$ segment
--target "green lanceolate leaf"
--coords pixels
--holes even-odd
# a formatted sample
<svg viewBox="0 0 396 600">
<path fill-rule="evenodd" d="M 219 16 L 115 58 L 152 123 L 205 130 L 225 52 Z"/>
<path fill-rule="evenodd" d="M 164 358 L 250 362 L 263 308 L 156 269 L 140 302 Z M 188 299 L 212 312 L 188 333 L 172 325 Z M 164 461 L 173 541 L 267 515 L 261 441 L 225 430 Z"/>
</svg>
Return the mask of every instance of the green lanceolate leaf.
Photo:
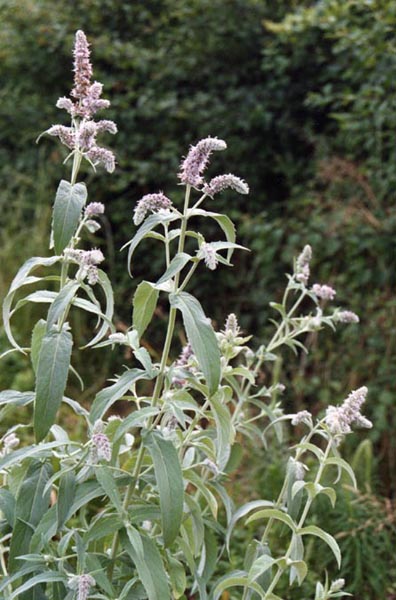
<svg viewBox="0 0 396 600">
<path fill-rule="evenodd" d="M 47 324 L 44 319 L 40 319 L 36 324 L 33 329 L 32 333 L 31 348 L 31 360 L 34 372 L 35 373 L 37 372 L 37 368 L 39 355 L 43 338 L 46 332 L 47 328 Z"/>
<path fill-rule="evenodd" d="M 222 402 L 229 388 L 222 388 L 214 395 L 213 395 L 210 401 L 216 424 L 217 434 L 216 445 L 217 465 L 221 472 L 225 469 L 229 459 L 231 451 L 231 446 L 234 440 L 235 434 L 231 421 L 231 416 L 229 410 L 226 405 Z"/>
<path fill-rule="evenodd" d="M 337 561 L 338 567 L 340 567 L 341 563 L 341 554 L 339 546 L 334 537 L 329 534 L 317 526 L 312 525 L 303 528 L 298 531 L 298 534 L 302 536 L 305 535 L 312 535 L 318 537 L 324 541 L 328 545 L 332 551 Z"/>
<path fill-rule="evenodd" d="M 79 283 L 75 281 L 69 281 L 57 295 L 52 303 L 48 313 L 47 320 L 47 331 L 51 331 L 52 328 L 56 323 L 59 320 L 65 319 L 65 315 L 69 308 L 72 303 L 72 301 L 77 292 L 79 288 Z"/>
<path fill-rule="evenodd" d="M 169 298 L 172 306 L 180 310 L 182 314 L 187 336 L 208 385 L 210 395 L 214 394 L 219 386 L 221 370 L 220 361 L 220 354 L 215 334 L 211 325 L 208 321 L 198 300 L 191 295 L 185 292 L 179 292 L 181 293 L 171 294 Z"/>
<path fill-rule="evenodd" d="M 246 571 L 235 571 L 221 578 L 217 584 L 214 590 L 213 595 L 214 600 L 218 600 L 221 596 L 224 591 L 232 587 L 247 587 L 257 592 L 260 598 L 264 598 L 265 594 L 264 590 L 261 587 L 256 581 L 249 581 Z"/>
<path fill-rule="evenodd" d="M 114 309 L 114 299 L 112 285 L 106 273 L 102 270 L 98 268 L 98 285 L 100 285 L 104 293 L 106 300 L 106 308 L 104 314 L 97 313 L 102 319 L 102 324 L 94 338 L 85 346 L 85 348 L 93 346 L 101 340 L 109 330 L 114 331 L 111 320 L 112 321 Z M 92 305 L 88 303 L 83 304 L 82 299 L 76 299 L 76 305 L 86 310 L 90 311 Z"/>
<path fill-rule="evenodd" d="M 48 509 L 50 493 L 50 489 L 44 494 L 45 485 L 52 474 L 52 468 L 50 464 L 37 461 L 33 461 L 30 465 L 23 481 L 19 488 L 16 499 L 15 512 L 15 523 L 10 547 L 9 566 L 10 573 L 22 565 L 17 561 L 17 557 L 28 553 L 31 538 L 37 525 L 44 514 Z"/>
<path fill-rule="evenodd" d="M 179 253 L 175 255 L 166 271 L 157 282 L 156 285 L 159 285 L 167 281 L 172 278 L 183 269 L 192 258 L 189 254 L 185 253 Z"/>
<path fill-rule="evenodd" d="M 155 289 L 152 284 L 146 281 L 142 281 L 136 289 L 133 299 L 133 326 L 137 331 L 140 338 L 151 321 L 155 310 L 159 294 L 159 290 Z"/>
<path fill-rule="evenodd" d="M 222 229 L 226 236 L 227 241 L 231 243 L 235 243 L 236 238 L 235 227 L 234 225 L 228 216 L 223 214 L 207 211 L 203 209 L 191 209 L 188 214 L 189 217 L 193 216 L 197 216 L 208 217 L 214 219 Z M 233 252 L 233 248 L 232 247 L 228 249 L 227 258 L 228 262 L 230 260 Z"/>
<path fill-rule="evenodd" d="M 130 369 L 132 370 L 125 371 L 114 384 L 101 390 L 96 396 L 90 411 L 90 420 L 92 424 L 98 419 L 102 418 L 105 413 L 113 404 L 127 393 L 136 381 L 140 379 L 150 379 L 150 376 L 144 371 L 140 369 Z"/>
<path fill-rule="evenodd" d="M 133 561 L 136 567 L 140 580 L 146 591 L 148 600 L 170 600 L 171 598 L 168 582 L 161 556 L 155 542 L 144 535 L 140 535 L 141 541 L 143 548 L 143 554 L 133 546 L 125 531 L 123 531 L 120 536 L 122 544 L 127 553 Z"/>
<path fill-rule="evenodd" d="M 34 429 L 37 442 L 41 441 L 47 434 L 55 420 L 58 409 L 61 403 L 66 385 L 70 362 L 71 353 L 73 342 L 70 332 L 64 329 L 60 332 L 52 330 L 43 337 L 37 366 L 36 381 L 36 395 L 34 407 Z"/>
<path fill-rule="evenodd" d="M 136 248 L 139 244 L 157 225 L 171 222 L 179 218 L 177 214 L 170 213 L 166 215 L 156 213 L 149 216 L 140 227 L 131 241 L 124 245 L 122 249 L 123 249 L 129 246 L 128 255 L 128 271 L 131 276 L 131 260 L 134 252 Z"/>
<path fill-rule="evenodd" d="M 104 465 L 101 465 L 94 468 L 96 478 L 113 505 L 117 510 L 120 515 L 123 511 L 121 498 L 116 485 L 112 472 L 110 468 Z"/>
<path fill-rule="evenodd" d="M 57 504 L 56 502 L 57 512 L 57 530 L 61 529 L 67 520 L 70 508 L 74 501 L 76 489 L 76 479 L 74 474 L 72 471 L 68 471 L 61 476 L 59 486 Z"/>
<path fill-rule="evenodd" d="M 30 275 L 30 272 L 36 268 L 43 266 L 45 267 L 53 265 L 59 260 L 59 256 L 49 257 L 50 258 L 38 257 L 33 257 L 28 260 L 24 264 L 19 270 L 12 282 L 8 293 L 3 303 L 3 321 L 6 334 L 13 347 L 23 352 L 22 348 L 18 345 L 13 336 L 10 325 L 11 309 L 15 293 L 19 288 L 40 281 L 42 278 Z"/>
<path fill-rule="evenodd" d="M 15 499 L 12 493 L 8 490 L 4 488 L 0 488 L 0 512 L 10 526 L 13 526 L 15 515 Z"/>
<path fill-rule="evenodd" d="M 53 211 L 53 220 L 52 225 L 55 250 L 57 254 L 61 254 L 70 241 L 77 228 L 80 219 L 81 211 L 87 199 L 87 190 L 85 184 L 79 183 L 73 185 L 63 179 L 59 185 L 57 191 Z"/>
<path fill-rule="evenodd" d="M 179 531 L 183 513 L 183 497 L 184 493 L 182 472 L 177 452 L 173 444 L 170 440 L 166 440 L 158 433 L 151 432 L 144 439 L 144 445 L 148 448 L 154 464 L 155 475 L 159 492 L 164 543 L 167 547 L 173 542 Z"/>
</svg>

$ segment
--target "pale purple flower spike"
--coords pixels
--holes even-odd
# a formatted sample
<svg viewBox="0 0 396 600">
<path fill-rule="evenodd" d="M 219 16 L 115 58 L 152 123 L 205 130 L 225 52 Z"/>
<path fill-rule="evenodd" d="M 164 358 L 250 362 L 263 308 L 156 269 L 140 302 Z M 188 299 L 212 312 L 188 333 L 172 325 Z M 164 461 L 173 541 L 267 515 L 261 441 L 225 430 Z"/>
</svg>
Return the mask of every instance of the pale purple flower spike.
<svg viewBox="0 0 396 600">
<path fill-rule="evenodd" d="M 296 263 L 296 274 L 295 274 L 297 281 L 306 285 L 308 281 L 310 274 L 310 262 L 312 258 L 312 250 L 310 245 L 306 245 L 303 250 L 298 257 Z"/>
<path fill-rule="evenodd" d="M 326 411 L 325 421 L 332 434 L 347 434 L 352 431 L 351 426 L 354 425 L 358 427 L 371 428 L 372 424 L 369 420 L 360 413 L 361 407 L 365 401 L 368 390 L 367 387 L 363 386 L 351 392 L 341 406 L 329 406 Z"/>
<path fill-rule="evenodd" d="M 203 192 L 208 195 L 212 197 L 216 194 L 228 188 L 230 188 L 241 194 L 249 194 L 249 188 L 247 183 L 240 178 L 232 174 L 224 174 L 214 178 L 207 184 L 203 188 Z"/>
<path fill-rule="evenodd" d="M 202 174 L 208 163 L 210 155 L 214 151 L 218 151 L 225 150 L 227 146 L 225 141 L 216 138 L 208 137 L 198 142 L 196 146 L 191 146 L 186 158 L 182 161 L 179 177 L 182 182 L 193 187 L 198 187 L 204 183 Z"/>
<path fill-rule="evenodd" d="M 134 215 L 133 220 L 136 226 L 142 223 L 146 217 L 146 216 L 149 211 L 153 212 L 157 212 L 162 209 L 169 210 L 172 205 L 172 201 L 168 198 L 161 192 L 158 193 L 148 194 L 142 197 L 138 202 L 134 210 Z"/>
<path fill-rule="evenodd" d="M 74 86 L 71 92 L 71 98 L 62 97 L 58 99 L 56 106 L 67 111 L 73 119 L 72 127 L 67 127 L 60 125 L 54 125 L 45 132 L 59 138 L 62 144 L 66 145 L 70 150 L 82 153 L 94 166 L 101 165 L 110 173 L 115 170 L 115 156 L 110 150 L 97 146 L 96 136 L 104 131 L 113 134 L 117 133 L 116 123 L 109 120 L 93 121 L 92 117 L 98 110 L 107 108 L 111 105 L 109 101 L 100 98 L 103 87 L 101 83 L 97 82 L 91 83 L 92 73 L 92 66 L 90 60 L 90 53 L 88 41 L 83 31 L 78 30 L 75 37 L 74 56 Z"/>
</svg>

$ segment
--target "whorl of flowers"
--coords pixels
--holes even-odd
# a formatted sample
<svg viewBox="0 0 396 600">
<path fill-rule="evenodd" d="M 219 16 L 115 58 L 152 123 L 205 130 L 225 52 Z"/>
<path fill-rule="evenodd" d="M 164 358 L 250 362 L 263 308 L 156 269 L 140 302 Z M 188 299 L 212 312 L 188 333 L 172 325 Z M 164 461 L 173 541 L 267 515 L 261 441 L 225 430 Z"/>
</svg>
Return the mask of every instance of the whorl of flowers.
<svg viewBox="0 0 396 600">
<path fill-rule="evenodd" d="M 360 319 L 358 315 L 351 311 L 347 310 L 343 311 L 338 311 L 334 313 L 334 319 L 336 322 L 345 323 L 358 323 Z"/>
<path fill-rule="evenodd" d="M 80 277 L 83 279 L 86 275 L 89 284 L 94 285 L 99 281 L 99 274 L 97 266 L 99 264 L 104 260 L 104 256 L 100 249 L 95 249 L 87 251 L 76 249 L 67 249 L 65 252 L 65 258 L 70 261 L 77 263 L 81 267 L 80 272 Z"/>
<path fill-rule="evenodd" d="M 216 194 L 228 188 L 230 188 L 241 194 L 249 194 L 249 186 L 245 181 L 238 177 L 234 175 L 229 173 L 215 177 L 207 184 L 205 184 L 202 191 L 206 194 L 212 197 Z"/>
<path fill-rule="evenodd" d="M 218 258 L 215 249 L 212 244 L 204 242 L 201 246 L 198 252 L 198 257 L 203 259 L 207 267 L 211 270 L 216 270 L 218 263 Z"/>
<path fill-rule="evenodd" d="M 168 198 L 161 192 L 158 193 L 148 194 L 142 197 L 138 202 L 134 210 L 134 215 L 133 220 L 135 225 L 138 225 L 142 223 L 146 217 L 147 213 L 150 211 L 154 213 L 164 209 L 169 210 L 172 206 L 172 201 Z"/>
<path fill-rule="evenodd" d="M 296 261 L 296 266 L 295 273 L 297 281 L 298 281 L 306 285 L 308 281 L 310 273 L 310 262 L 312 258 L 312 250 L 310 245 L 306 245 L 303 250 L 298 257 Z"/>
<path fill-rule="evenodd" d="M 310 424 L 312 421 L 312 416 L 310 412 L 306 410 L 302 410 L 295 414 L 291 421 L 292 426 L 298 426 L 296 425 L 307 423 L 305 424 Z"/>
<path fill-rule="evenodd" d="M 77 600 L 86 600 L 89 596 L 91 587 L 95 586 L 95 580 L 91 575 L 87 574 L 77 575 L 70 577 L 68 584 L 69 588 L 77 591 Z"/>
<path fill-rule="evenodd" d="M 193 355 L 193 351 L 190 343 L 187 343 L 182 349 L 181 353 L 180 353 L 179 357 L 175 363 L 175 366 L 182 367 L 187 365 L 190 359 Z"/>
<path fill-rule="evenodd" d="M 182 183 L 190 185 L 193 187 L 198 187 L 204 183 L 202 174 L 207 166 L 210 156 L 213 151 L 218 151 L 225 150 L 227 146 L 225 141 L 216 138 L 208 137 L 198 142 L 195 146 L 191 146 L 189 151 L 186 157 L 181 164 L 180 171 L 178 176 Z"/>
<path fill-rule="evenodd" d="M 12 432 L 4 437 L 3 442 L 3 448 L 0 452 L 0 456 L 3 456 L 9 453 L 14 449 L 20 444 L 20 440 L 14 432 Z"/>
<path fill-rule="evenodd" d="M 331 287 L 327 285 L 323 285 L 315 283 L 312 287 L 312 292 L 319 298 L 326 300 L 333 300 L 336 294 L 336 290 L 335 290 Z"/>
<path fill-rule="evenodd" d="M 97 216 L 104 213 L 105 208 L 103 203 L 97 202 L 90 202 L 86 207 L 84 212 L 85 216 L 85 217 L 90 218 Z"/>
<path fill-rule="evenodd" d="M 372 424 L 368 419 L 361 414 L 360 409 L 365 401 L 368 390 L 367 387 L 363 386 L 351 392 L 345 400 L 342 405 L 337 407 L 333 406 L 329 406 L 326 411 L 325 422 L 333 434 L 347 434 L 352 431 L 351 426 L 354 425 L 358 427 L 371 428 Z"/>
<path fill-rule="evenodd" d="M 74 86 L 71 92 L 71 98 L 62 97 L 58 99 L 56 106 L 67 111 L 72 116 L 72 126 L 54 125 L 46 131 L 49 135 L 58 137 L 62 143 L 74 152 L 79 152 L 95 166 L 101 164 L 109 172 L 113 172 L 115 167 L 115 158 L 113 153 L 108 149 L 98 146 L 96 139 L 98 134 L 105 132 L 113 134 L 117 133 L 117 128 L 115 122 L 109 120 L 93 121 L 92 117 L 98 110 L 107 108 L 111 105 L 109 101 L 100 98 L 103 87 L 101 83 L 97 82 L 91 83 L 92 73 L 89 45 L 84 32 L 78 30 L 75 37 L 74 56 Z"/>
</svg>

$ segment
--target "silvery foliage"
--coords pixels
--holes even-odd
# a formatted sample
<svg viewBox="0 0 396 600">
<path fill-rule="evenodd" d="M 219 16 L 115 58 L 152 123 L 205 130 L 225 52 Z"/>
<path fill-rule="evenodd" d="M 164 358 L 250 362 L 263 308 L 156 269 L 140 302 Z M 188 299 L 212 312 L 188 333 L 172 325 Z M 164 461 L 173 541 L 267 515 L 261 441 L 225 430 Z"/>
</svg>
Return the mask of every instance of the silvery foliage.
<svg viewBox="0 0 396 600">
<path fill-rule="evenodd" d="M 314 537 L 326 545 L 339 565 L 342 558 L 336 539 L 318 526 L 309 524 L 309 511 L 318 495 L 325 495 L 334 506 L 337 491 L 327 482 L 344 471 L 356 486 L 353 470 L 339 455 L 340 443 L 354 425 L 371 426 L 359 411 L 368 389 L 362 388 L 351 394 L 340 407 L 331 406 L 323 417 L 314 417 L 307 411 L 286 415 L 282 406 L 278 358 L 285 347 L 297 353 L 304 350 L 304 336 L 341 322 L 357 322 L 357 315 L 340 309 L 327 310 L 327 302 L 335 292 L 323 294 L 323 285 L 309 285 L 312 249 L 307 245 L 297 258 L 281 302 L 271 304 L 278 315 L 271 340 L 257 347 L 240 329 L 236 315 L 229 315 L 222 330 L 215 331 L 197 299 L 186 290 L 197 269 L 231 266 L 232 253 L 243 248 L 236 243 L 235 228 L 228 216 L 203 208 L 215 206 L 216 194 L 228 188 L 247 195 L 248 184 L 230 173 L 206 182 L 203 175 L 212 153 L 226 149 L 225 141 L 209 137 L 192 146 L 181 164 L 180 179 L 185 188 L 184 207 L 178 208 L 161 192 L 141 198 L 134 213 L 138 229 L 127 245 L 129 270 L 138 244 L 163 244 L 165 269 L 155 282 L 142 281 L 134 291 L 132 324 L 127 331 L 116 332 L 112 324 L 113 296 L 110 280 L 100 266 L 104 258 L 100 250 L 79 248 L 85 230 L 97 231 L 104 205 L 87 202 L 87 188 L 78 178 L 81 159 L 92 161 L 97 125 L 92 125 L 92 114 L 109 103 L 100 99 L 101 84 L 89 82 L 92 74 L 87 40 L 82 32 L 76 33 L 74 101 L 63 98 L 58 104 L 69 111 L 73 120 L 67 132 L 73 160 L 71 181 L 61 181 L 55 198 L 51 237 L 54 256 L 29 258 L 13 281 L 3 307 L 4 324 L 12 349 L 30 356 L 37 383 L 31 392 L 4 391 L 0 395 L 1 412 L 30 405 L 35 443 L 25 443 L 26 436 L 17 422 L 1 440 L 0 469 L 3 483 L 0 493 L 1 528 L 0 551 L 2 575 L 0 593 L 6 600 L 36 598 L 53 600 L 99 598 L 111 600 L 193 598 L 217 600 L 228 588 L 236 588 L 237 597 L 276 600 L 279 581 L 288 578 L 290 586 L 301 585 L 310 566 L 304 561 L 306 542 Z M 283 440 L 284 426 L 297 427 L 302 437 L 290 452 L 283 485 L 277 499 L 254 500 L 236 507 L 229 482 L 238 448 L 246 437 L 261 445 Z M 69 377 L 76 374 L 72 364 L 73 335 L 69 313 L 82 310 L 97 316 L 97 329 L 83 352 L 111 344 L 115 352 L 130 348 L 135 365 L 126 369 L 95 395 L 89 411 L 64 393 Z M 235 527 L 254 522 L 256 535 L 247 547 L 243 570 L 229 572 L 221 579 L 214 573 L 219 559 L 226 560 Z M 160 293 L 169 299 L 168 327 L 160 362 L 154 362 L 143 341 L 154 315 Z M 44 316 L 33 327 L 30 347 L 15 341 L 10 321 L 26 302 L 42 303 Z M 316 584 L 316 600 L 345 596 L 343 579 Z M 61 405 L 81 423 L 84 438 L 75 440 L 59 418 Z M 220 241 L 208 241 L 195 226 L 209 219 L 219 225 Z M 188 343 L 175 361 L 174 328 L 183 327 Z M 26 285 L 47 283 L 56 280 L 58 291 L 38 289 L 23 296 Z M 113 405 L 122 398 L 130 403 L 129 416 L 118 418 Z M 272 542 L 282 527 L 282 550 L 272 553 Z M 78 131 L 93 132 L 83 147 L 78 145 Z M 101 152 L 103 167 L 109 169 L 110 150 Z"/>
</svg>

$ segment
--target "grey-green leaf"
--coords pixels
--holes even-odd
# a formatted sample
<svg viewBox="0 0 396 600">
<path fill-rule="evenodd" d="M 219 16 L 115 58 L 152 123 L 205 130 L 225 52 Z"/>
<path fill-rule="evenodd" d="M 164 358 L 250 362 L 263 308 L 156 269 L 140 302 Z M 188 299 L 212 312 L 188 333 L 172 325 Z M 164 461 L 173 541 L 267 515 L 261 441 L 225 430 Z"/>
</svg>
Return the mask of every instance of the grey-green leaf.
<svg viewBox="0 0 396 600">
<path fill-rule="evenodd" d="M 192 258 L 189 254 L 181 252 L 175 255 L 166 271 L 157 282 L 157 286 L 167 281 L 172 278 L 183 269 L 186 265 Z"/>
<path fill-rule="evenodd" d="M 23 351 L 13 337 L 10 325 L 11 309 L 15 293 L 20 287 L 41 281 L 39 277 L 29 275 L 30 272 L 36 268 L 42 266 L 46 267 L 54 264 L 59 260 L 59 256 L 49 257 L 50 258 L 38 257 L 33 257 L 28 260 L 24 264 L 19 270 L 12 282 L 8 293 L 3 302 L 3 321 L 6 334 L 12 346 L 20 351 Z"/>
<path fill-rule="evenodd" d="M 101 390 L 96 396 L 90 411 L 90 420 L 92 424 L 98 419 L 102 418 L 111 405 L 125 395 L 134 383 L 140 379 L 150 379 L 149 375 L 144 371 L 140 369 L 130 369 L 132 370 L 125 371 L 114 384 Z"/>
<path fill-rule="evenodd" d="M 61 529 L 67 520 L 70 508 L 74 501 L 76 488 L 76 479 L 74 474 L 71 470 L 61 475 L 58 493 L 58 497 L 56 505 L 57 509 L 57 530 Z"/>
<path fill-rule="evenodd" d="M 147 593 L 148 600 L 170 600 L 171 598 L 168 582 L 161 556 L 155 542 L 144 535 L 140 535 L 143 548 L 143 557 L 131 543 L 125 531 L 121 532 L 121 541 L 124 548 L 135 564 L 139 577 Z"/>
<path fill-rule="evenodd" d="M 140 338 L 151 321 L 156 307 L 159 293 L 159 290 L 155 289 L 152 284 L 146 281 L 142 281 L 136 289 L 133 299 L 133 326 L 137 331 Z"/>
<path fill-rule="evenodd" d="M 79 283 L 73 280 L 67 283 L 57 295 L 52 303 L 48 313 L 47 320 L 47 331 L 50 331 L 53 325 L 55 325 L 58 319 L 62 319 L 72 303 L 72 301 L 77 292 L 79 288 Z"/>
<path fill-rule="evenodd" d="M 87 190 L 84 183 L 77 183 L 73 185 L 65 180 L 61 180 L 57 190 L 53 211 L 53 221 L 52 225 L 55 250 L 57 254 L 61 254 L 70 241 L 77 228 L 80 219 L 81 211 L 87 199 Z"/>
<path fill-rule="evenodd" d="M 71 353 L 73 342 L 72 337 L 69 331 L 64 329 L 60 332 L 52 330 L 43 337 L 37 366 L 36 383 L 36 395 L 34 407 L 34 429 L 37 442 L 41 441 L 47 434 L 55 420 L 58 409 L 61 403 L 66 386 L 70 362 Z"/>
<path fill-rule="evenodd" d="M 183 514 L 183 497 L 184 493 L 182 472 L 177 452 L 173 444 L 170 440 L 166 440 L 158 433 L 151 432 L 144 439 L 144 444 L 148 449 L 153 460 L 156 479 L 159 491 L 164 543 L 167 547 L 172 543 L 178 534 L 180 527 Z"/>
<path fill-rule="evenodd" d="M 23 481 L 17 493 L 15 511 L 15 524 L 10 547 L 9 562 L 9 569 L 11 573 L 20 566 L 18 562 L 17 557 L 28 553 L 30 541 L 35 527 L 39 522 L 44 513 L 48 510 L 50 490 L 44 493 L 45 486 L 52 473 L 52 468 L 50 464 L 37 461 L 33 461 L 30 465 Z"/>
<path fill-rule="evenodd" d="M 31 360 L 34 372 L 35 373 L 37 372 L 37 368 L 39 355 L 43 338 L 45 334 L 47 329 L 47 325 L 45 319 L 40 319 L 36 324 L 33 329 L 32 333 L 31 348 Z"/>
<path fill-rule="evenodd" d="M 220 359 L 220 353 L 215 334 L 211 325 L 208 321 L 198 300 L 191 295 L 185 292 L 180 292 L 176 294 L 171 294 L 169 298 L 171 305 L 181 311 L 188 339 L 206 380 L 209 390 L 210 395 L 214 394 L 219 386 L 221 370 Z"/>
</svg>

